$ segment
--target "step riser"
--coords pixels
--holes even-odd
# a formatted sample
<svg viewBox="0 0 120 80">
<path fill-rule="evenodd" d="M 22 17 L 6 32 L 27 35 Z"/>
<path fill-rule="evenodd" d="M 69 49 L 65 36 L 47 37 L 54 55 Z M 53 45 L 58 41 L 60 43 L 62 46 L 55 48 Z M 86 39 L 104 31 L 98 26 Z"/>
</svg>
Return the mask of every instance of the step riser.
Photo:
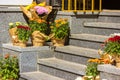
<svg viewBox="0 0 120 80">
<path fill-rule="evenodd" d="M 86 48 L 96 49 L 100 49 L 101 47 L 102 42 L 95 42 L 82 40 L 72 39 L 70 39 L 70 45 L 78 46 Z"/>
<path fill-rule="evenodd" d="M 75 80 L 78 76 L 82 76 L 83 75 L 79 75 L 65 71 L 51 67 L 50 67 L 43 65 L 39 64 L 39 69 L 40 71 L 54 76 L 62 78 L 66 80 Z"/>
<path fill-rule="evenodd" d="M 39 59 L 45 58 L 49 58 L 54 56 L 54 55 L 53 51 L 49 50 L 45 50 L 47 51 L 39 51 L 38 56 Z"/>
<path fill-rule="evenodd" d="M 98 28 L 88 27 L 84 27 L 82 31 L 84 33 L 93 34 L 104 35 L 109 36 L 111 34 L 115 33 L 119 33 L 120 31 L 119 29 L 108 29 Z"/>
<path fill-rule="evenodd" d="M 86 57 L 82 56 L 69 54 L 67 53 L 59 52 L 55 52 L 55 57 L 59 59 L 66 60 L 72 62 L 78 63 L 86 65 L 88 60 L 89 58 L 90 60 L 90 57 Z"/>
<path fill-rule="evenodd" d="M 103 22 L 111 22 L 120 23 L 120 16 L 109 16 L 105 15 L 107 16 L 100 16 L 98 19 L 98 21 Z"/>
<path fill-rule="evenodd" d="M 100 72 L 100 76 L 101 80 L 103 79 L 110 80 L 120 80 L 120 76 L 118 75 L 116 75 L 104 72 Z"/>
</svg>

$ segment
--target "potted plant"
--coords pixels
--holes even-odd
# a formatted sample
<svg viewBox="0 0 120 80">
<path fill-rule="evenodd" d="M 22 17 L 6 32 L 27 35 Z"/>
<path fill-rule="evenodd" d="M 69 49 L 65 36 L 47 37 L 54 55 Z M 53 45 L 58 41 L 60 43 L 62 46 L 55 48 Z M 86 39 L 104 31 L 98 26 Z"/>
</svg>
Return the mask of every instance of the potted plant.
<svg viewBox="0 0 120 80">
<path fill-rule="evenodd" d="M 14 22 L 16 23 L 9 23 L 9 33 L 11 37 L 13 45 L 22 47 L 26 47 L 26 45 L 31 33 L 31 30 L 26 23 L 18 22 Z"/>
<path fill-rule="evenodd" d="M 25 15 L 29 18 L 29 26 L 31 27 L 32 31 L 31 39 L 32 41 L 33 46 L 43 46 L 47 36 L 46 36 L 45 32 L 46 33 L 48 28 L 46 19 L 48 15 L 52 10 L 52 7 L 51 6 L 47 6 L 46 3 L 47 2 L 43 2 L 38 4 L 37 3 L 33 1 L 32 4 L 29 5 L 25 7 L 21 6 L 21 9 Z"/>
<path fill-rule="evenodd" d="M 51 32 L 50 37 L 52 42 L 54 46 L 64 46 L 65 40 L 66 38 L 69 34 L 69 24 L 67 19 L 63 19 L 61 18 L 54 21 L 55 22 L 50 23 Z"/>
<path fill-rule="evenodd" d="M 29 21 L 29 26 L 30 26 L 32 30 L 31 39 L 33 46 L 43 46 L 46 40 L 47 36 L 45 35 L 47 31 L 48 27 L 47 26 L 47 22 L 44 20 L 42 20 L 39 22 L 33 20 L 34 21 L 30 20 L 32 21 Z"/>
<path fill-rule="evenodd" d="M 116 34 L 111 34 L 109 38 L 106 40 L 104 48 L 104 53 L 106 53 L 112 56 L 115 61 L 115 65 L 120 68 L 120 35 L 115 33 Z"/>
<path fill-rule="evenodd" d="M 18 80 L 19 76 L 19 69 L 18 60 L 16 56 L 11 56 L 8 54 L 4 55 L 6 56 L 0 58 L 0 80 Z"/>
<path fill-rule="evenodd" d="M 36 20 L 36 21 L 40 19 L 46 20 L 47 16 L 49 15 L 52 10 L 52 6 L 47 6 L 45 1 L 38 4 L 37 4 L 34 0 L 31 4 L 24 7 L 25 6 L 20 6 L 20 7 L 23 12 L 29 19 L 30 20 Z"/>
<path fill-rule="evenodd" d="M 86 76 L 83 77 L 84 80 L 100 80 L 99 76 L 97 75 L 99 75 L 99 71 L 97 69 L 98 63 L 94 62 L 91 62 L 87 64 L 86 72 Z"/>
</svg>

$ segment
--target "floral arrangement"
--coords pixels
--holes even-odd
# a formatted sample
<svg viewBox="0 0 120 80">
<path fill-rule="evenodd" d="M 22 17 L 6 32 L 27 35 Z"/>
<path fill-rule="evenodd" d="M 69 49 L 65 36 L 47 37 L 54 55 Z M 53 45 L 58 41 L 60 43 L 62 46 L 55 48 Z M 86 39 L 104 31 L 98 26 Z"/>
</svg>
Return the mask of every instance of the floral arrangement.
<svg viewBox="0 0 120 80">
<path fill-rule="evenodd" d="M 62 39 L 64 39 L 67 35 L 68 37 L 69 31 L 69 24 L 67 19 L 60 18 L 60 19 L 55 20 L 55 22 L 51 23 L 50 22 L 51 33 L 53 38 Z"/>
<path fill-rule="evenodd" d="M 45 41 L 46 41 L 46 36 L 47 38 L 46 34 L 48 29 L 46 18 L 47 20 L 47 17 L 52 10 L 52 6 L 47 6 L 45 1 L 38 4 L 34 1 L 29 5 L 27 6 L 21 6 L 21 9 L 26 16 L 27 16 L 29 20 L 28 23 L 29 21 L 29 25 L 31 28 L 31 33 L 32 31 L 31 35 L 31 39 L 33 46 L 43 46 Z"/>
<path fill-rule="evenodd" d="M 1 80 L 17 80 L 19 77 L 19 69 L 18 60 L 16 56 L 11 56 L 8 54 L 6 54 L 3 59 L 1 56 L 0 61 L 0 76 Z"/>
<path fill-rule="evenodd" d="M 45 20 L 41 20 L 40 22 L 39 20 L 39 23 L 35 21 L 29 21 L 29 25 L 31 29 L 32 32 L 37 31 L 39 31 L 45 34 L 46 34 L 47 30 L 48 30 L 47 23 Z"/>
<path fill-rule="evenodd" d="M 120 57 L 120 35 L 119 35 L 115 33 L 116 34 L 111 34 L 109 38 L 105 41 L 105 45 L 104 52 L 109 54 L 112 55 L 119 55 Z"/>
<path fill-rule="evenodd" d="M 9 23 L 9 29 L 13 28 L 17 26 L 21 25 L 21 22 L 16 22 L 14 23 Z"/>
<path fill-rule="evenodd" d="M 99 76 L 99 71 L 97 69 L 98 63 L 90 62 L 92 63 L 87 64 L 86 73 L 87 76 L 91 76 L 96 77 L 98 74 Z"/>
<path fill-rule="evenodd" d="M 52 7 L 51 6 L 47 6 L 46 3 L 47 2 L 43 2 L 38 4 L 37 3 L 33 1 L 30 5 L 23 7 L 25 6 L 21 6 L 21 9 L 25 15 L 30 19 L 28 20 L 33 20 L 39 22 L 39 20 L 44 19 L 45 21 L 48 15 L 52 10 Z"/>
<path fill-rule="evenodd" d="M 9 29 L 17 27 L 16 28 L 15 34 L 17 35 L 18 39 L 24 42 L 28 41 L 29 37 L 30 37 L 31 31 L 30 27 L 25 23 L 20 22 L 17 22 L 13 23 L 9 23 Z"/>
<path fill-rule="evenodd" d="M 113 60 L 113 65 L 114 65 L 119 68 L 120 68 L 120 33 L 113 33 L 115 34 L 111 34 L 109 38 L 105 41 L 103 51 L 104 54 L 108 54 L 111 58 L 112 62 Z"/>
</svg>

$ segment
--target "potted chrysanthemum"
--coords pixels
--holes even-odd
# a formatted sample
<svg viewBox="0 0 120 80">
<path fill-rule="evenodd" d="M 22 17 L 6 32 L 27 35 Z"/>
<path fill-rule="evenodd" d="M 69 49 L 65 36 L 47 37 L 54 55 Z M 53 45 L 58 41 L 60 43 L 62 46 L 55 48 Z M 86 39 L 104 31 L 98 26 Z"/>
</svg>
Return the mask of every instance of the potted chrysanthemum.
<svg viewBox="0 0 120 80">
<path fill-rule="evenodd" d="M 9 23 L 9 32 L 13 45 L 22 47 L 26 47 L 27 42 L 29 39 L 31 32 L 30 26 L 29 28 L 28 25 L 25 23 L 20 22 L 16 22 L 14 23 Z"/>
<path fill-rule="evenodd" d="M 29 5 L 25 7 L 21 6 L 21 8 L 24 13 L 29 19 L 29 26 L 31 27 L 32 31 L 31 39 L 33 46 L 43 46 L 47 36 L 46 35 L 47 30 L 48 28 L 46 19 L 49 13 L 51 12 L 52 8 L 51 6 L 47 6 L 46 3 L 46 2 L 41 3 L 37 4 L 37 3 L 33 1 L 32 4 Z M 44 5 L 41 4 L 45 3 L 44 4 Z"/>
<path fill-rule="evenodd" d="M 115 34 L 111 34 L 109 38 L 107 39 L 105 43 L 104 52 L 112 56 L 115 61 L 116 66 L 120 68 L 120 34 L 116 33 Z"/>
<path fill-rule="evenodd" d="M 56 20 L 52 23 L 50 23 L 51 32 L 50 37 L 52 42 L 54 46 L 64 46 L 66 37 L 69 35 L 69 24 L 67 20 L 68 19 L 63 19 L 61 18 Z"/>
<path fill-rule="evenodd" d="M 18 80 L 19 78 L 19 67 L 18 58 L 15 56 L 9 54 L 5 54 L 5 56 L 4 57 L 0 57 L 0 80 Z"/>
<path fill-rule="evenodd" d="M 48 30 L 47 24 L 45 20 L 42 20 L 39 22 L 32 20 L 34 21 L 29 21 L 29 26 L 30 26 L 32 30 L 31 39 L 33 46 L 43 46 L 46 40 L 47 36 L 46 37 L 47 28 Z"/>
</svg>

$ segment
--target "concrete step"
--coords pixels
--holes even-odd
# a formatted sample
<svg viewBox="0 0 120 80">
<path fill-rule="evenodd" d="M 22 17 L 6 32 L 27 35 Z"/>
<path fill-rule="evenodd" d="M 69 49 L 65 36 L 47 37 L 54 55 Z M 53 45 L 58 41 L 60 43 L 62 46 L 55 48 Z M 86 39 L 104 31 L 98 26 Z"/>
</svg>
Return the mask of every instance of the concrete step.
<svg viewBox="0 0 120 80">
<path fill-rule="evenodd" d="M 107 36 L 100 35 L 90 34 L 83 33 L 81 34 L 71 34 L 70 39 L 70 45 L 73 45 L 87 48 L 99 49 L 100 48 L 102 43 L 109 37 Z"/>
<path fill-rule="evenodd" d="M 104 22 L 84 22 L 83 25 L 84 26 L 83 33 L 95 34 L 102 35 L 108 35 L 114 33 L 119 33 L 120 27 L 119 28 L 120 24 L 120 23 Z"/>
<path fill-rule="evenodd" d="M 103 65 L 99 65 L 98 67 L 98 71 L 100 71 L 100 75 L 101 79 L 112 80 L 120 80 L 120 68 L 118 68 L 115 66 L 109 64 L 105 64 Z"/>
<path fill-rule="evenodd" d="M 113 23 L 101 22 L 85 22 L 84 25 L 86 27 L 93 27 L 98 28 L 111 29 L 119 29 L 120 31 L 120 26 L 119 28 L 120 24 L 120 23 Z"/>
<path fill-rule="evenodd" d="M 26 80 L 26 79 L 29 80 L 64 80 L 66 79 L 59 78 L 48 74 L 41 72 L 38 71 L 34 72 L 30 72 L 22 73 L 20 74 L 21 78 L 22 78 Z"/>
<path fill-rule="evenodd" d="M 120 23 L 120 11 L 118 10 L 102 10 L 104 11 L 100 12 L 99 16 L 98 21 L 105 22 L 109 22 L 112 23 L 110 22 Z"/>
<path fill-rule="evenodd" d="M 51 75 L 55 75 L 54 76 L 63 78 L 67 80 L 74 80 L 79 76 L 85 75 L 85 73 L 86 65 L 79 64 L 71 62 L 69 62 L 67 61 L 54 58 L 49 58 L 45 59 L 39 59 L 38 63 L 39 65 L 39 70 L 43 72 L 47 73 Z"/>
<path fill-rule="evenodd" d="M 60 47 L 56 47 L 55 52 L 55 57 L 61 59 L 69 61 L 78 63 L 86 65 L 88 60 L 88 59 L 93 58 L 99 58 L 98 50 L 86 48 L 80 47 L 70 45 L 68 46 Z"/>
</svg>

